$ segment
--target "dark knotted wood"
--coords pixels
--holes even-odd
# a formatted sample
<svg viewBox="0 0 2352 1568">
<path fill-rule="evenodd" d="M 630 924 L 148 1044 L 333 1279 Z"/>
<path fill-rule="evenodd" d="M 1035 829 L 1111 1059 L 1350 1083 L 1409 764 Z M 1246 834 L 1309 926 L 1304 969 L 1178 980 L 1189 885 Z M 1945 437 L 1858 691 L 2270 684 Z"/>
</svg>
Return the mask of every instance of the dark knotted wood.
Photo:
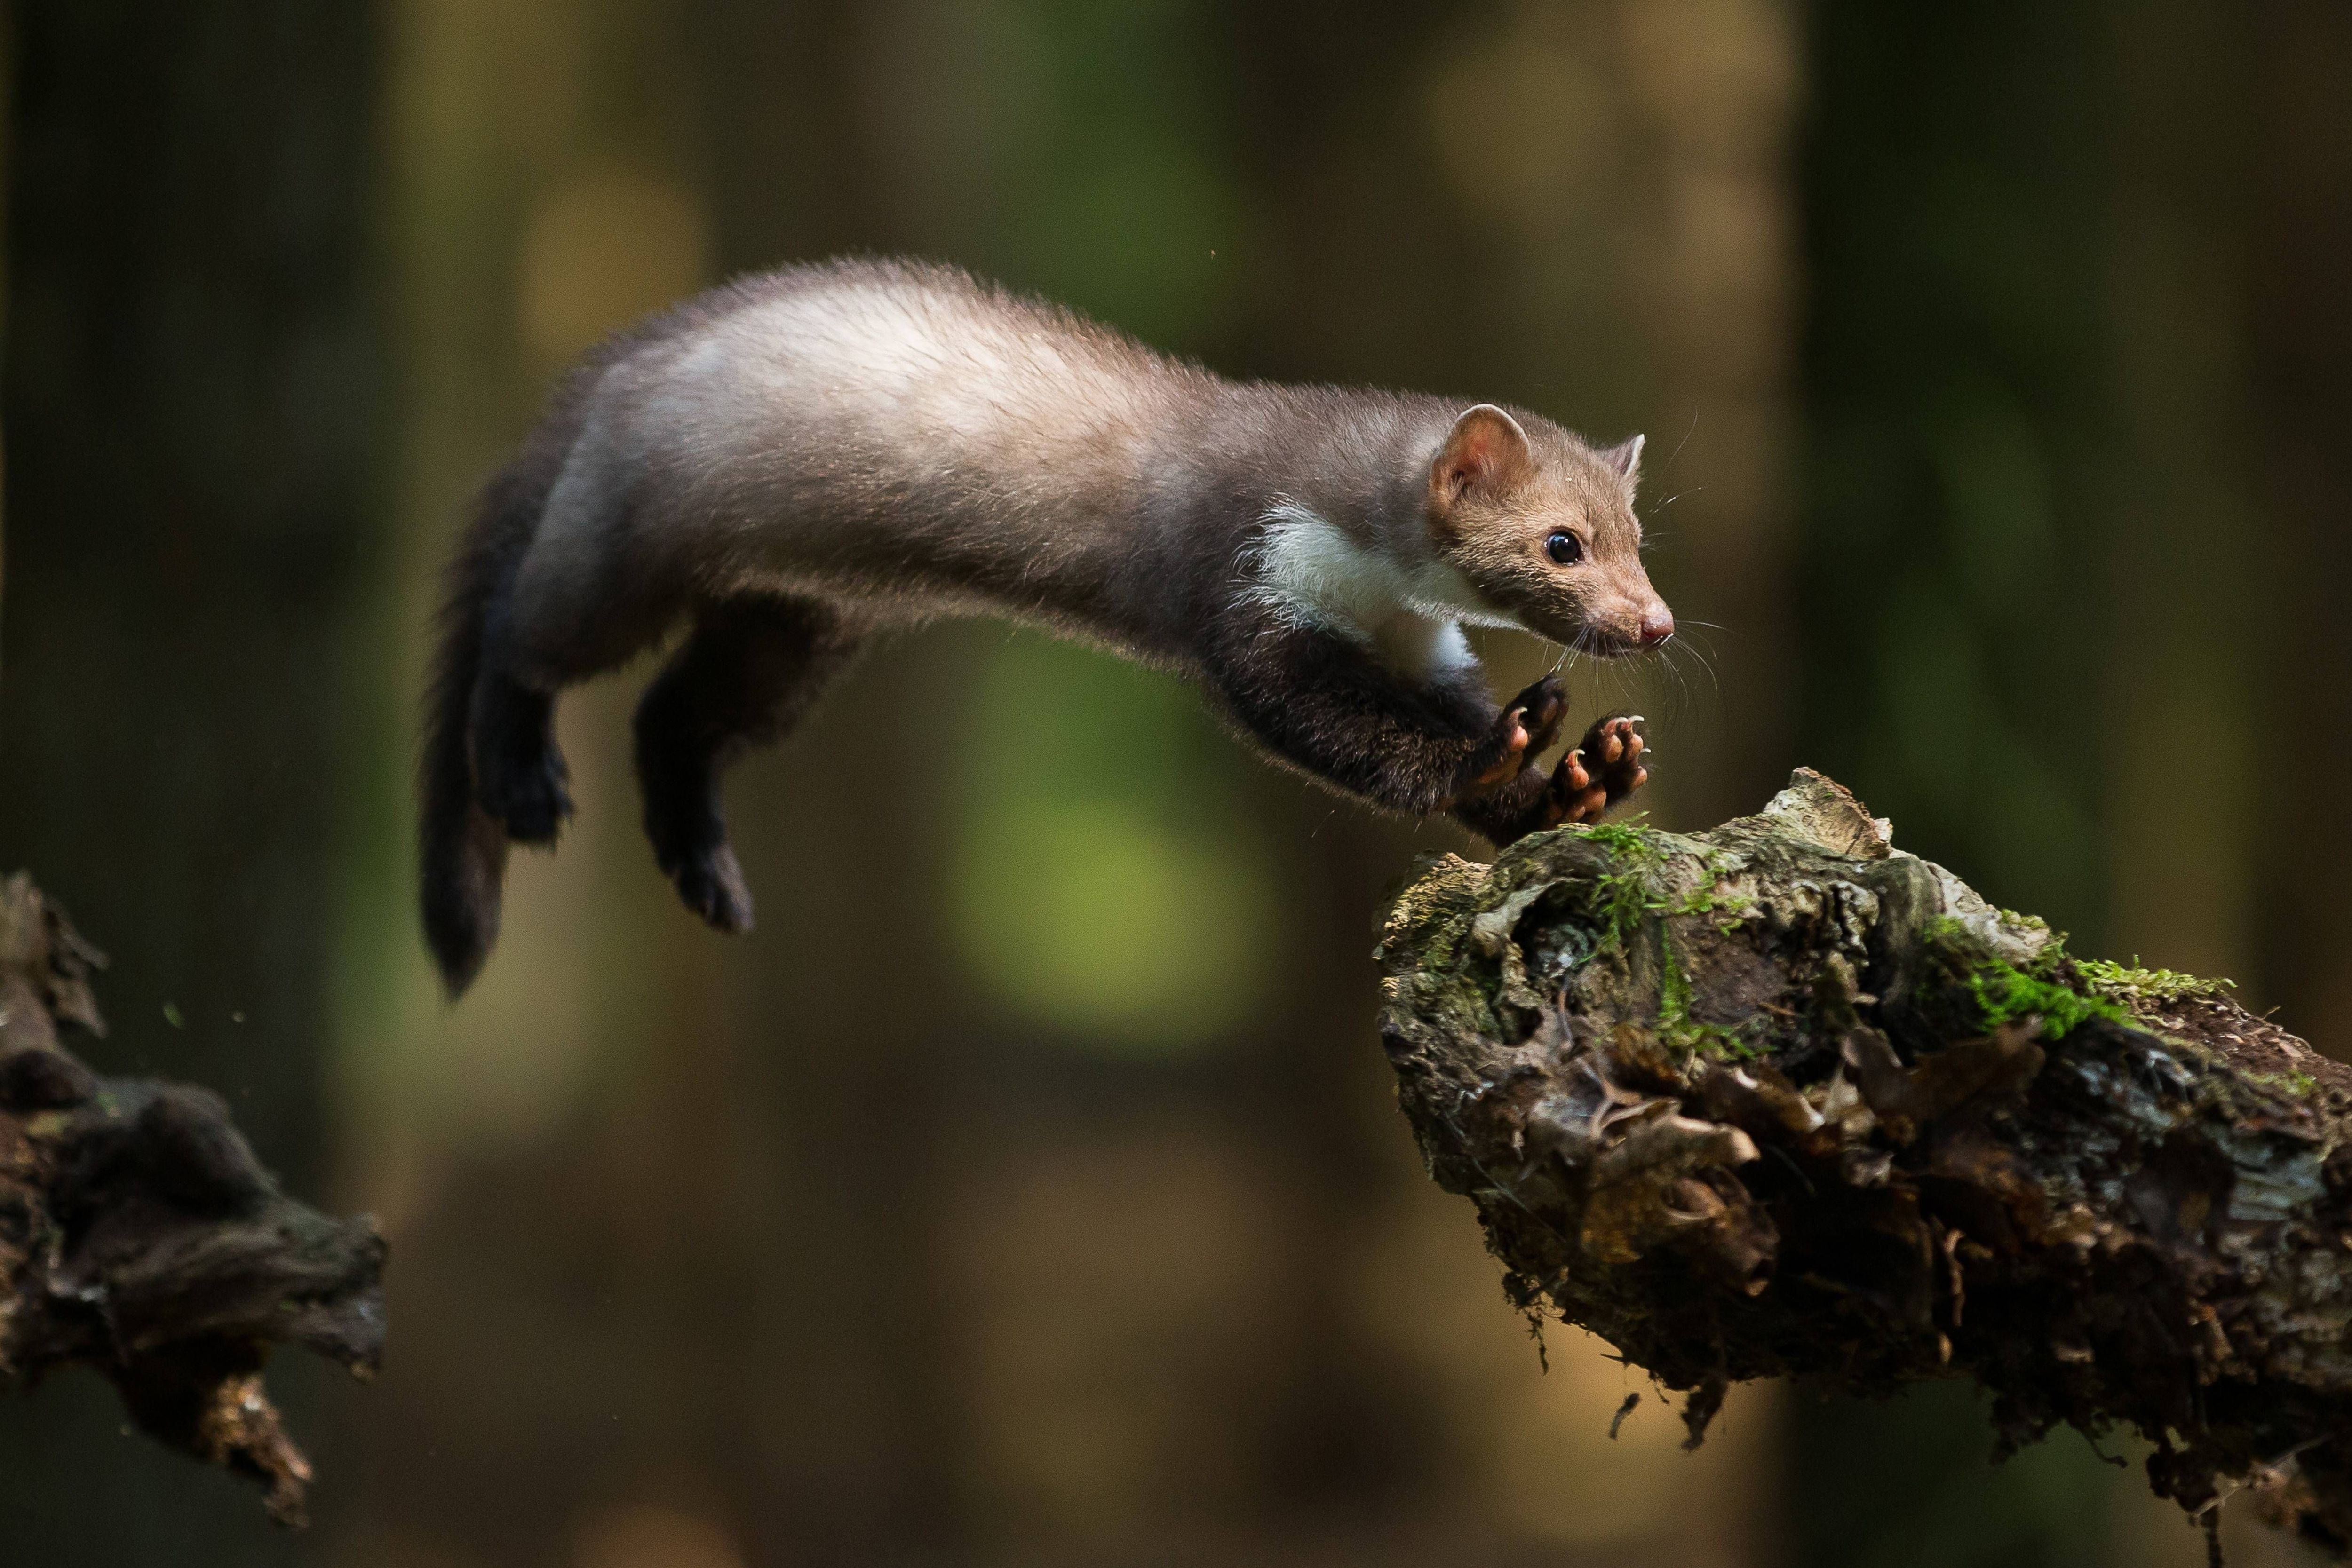
<svg viewBox="0 0 2352 1568">
<path fill-rule="evenodd" d="M 136 1424 L 163 1443 L 262 1482 L 273 1516 L 299 1524 L 310 1469 L 266 1395 L 260 1372 L 274 1344 L 297 1343 L 368 1376 L 380 1362 L 384 1324 L 381 1276 L 386 1249 L 369 1220 L 333 1220 L 285 1196 L 231 1123 L 226 1104 L 210 1091 L 143 1080 L 100 1078 L 59 1045 L 59 1025 L 103 1032 L 88 977 L 104 960 L 21 873 L 0 883 L 0 1390 L 26 1386 L 68 1364 L 89 1364 L 114 1382 Z"/>
</svg>

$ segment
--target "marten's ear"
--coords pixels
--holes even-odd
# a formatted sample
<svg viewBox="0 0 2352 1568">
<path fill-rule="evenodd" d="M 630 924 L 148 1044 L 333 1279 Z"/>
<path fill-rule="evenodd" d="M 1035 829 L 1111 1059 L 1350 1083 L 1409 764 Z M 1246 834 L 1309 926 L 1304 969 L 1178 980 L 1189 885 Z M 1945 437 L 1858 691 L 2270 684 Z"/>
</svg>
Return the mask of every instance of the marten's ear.
<svg viewBox="0 0 2352 1568">
<path fill-rule="evenodd" d="M 1598 455 L 1616 472 L 1630 486 L 1638 481 L 1641 458 L 1645 443 L 1645 435 L 1636 434 L 1619 445 L 1601 452 Z"/>
<path fill-rule="evenodd" d="M 1463 413 L 1454 423 L 1432 465 L 1430 484 L 1433 502 L 1441 508 L 1450 506 L 1471 489 L 1495 490 L 1507 486 L 1525 475 L 1533 465 L 1532 453 L 1526 433 L 1508 413 L 1491 404 L 1478 404 Z"/>
</svg>

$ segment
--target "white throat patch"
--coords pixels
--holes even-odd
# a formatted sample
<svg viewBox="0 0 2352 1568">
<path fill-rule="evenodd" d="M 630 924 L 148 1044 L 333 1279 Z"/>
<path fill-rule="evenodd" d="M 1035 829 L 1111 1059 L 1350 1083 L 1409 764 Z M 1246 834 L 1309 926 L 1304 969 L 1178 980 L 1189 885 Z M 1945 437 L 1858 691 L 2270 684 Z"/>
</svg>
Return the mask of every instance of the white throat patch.
<svg viewBox="0 0 2352 1568">
<path fill-rule="evenodd" d="M 1434 560 L 1409 569 L 1383 551 L 1365 547 L 1315 510 L 1285 499 L 1269 509 L 1250 567 L 1255 596 L 1297 623 L 1318 626 L 1372 645 L 1389 664 L 1415 675 L 1426 676 L 1474 667 L 1476 661 L 1460 630 L 1463 623 L 1525 630 L 1515 618 L 1486 603 L 1454 568 Z"/>
</svg>

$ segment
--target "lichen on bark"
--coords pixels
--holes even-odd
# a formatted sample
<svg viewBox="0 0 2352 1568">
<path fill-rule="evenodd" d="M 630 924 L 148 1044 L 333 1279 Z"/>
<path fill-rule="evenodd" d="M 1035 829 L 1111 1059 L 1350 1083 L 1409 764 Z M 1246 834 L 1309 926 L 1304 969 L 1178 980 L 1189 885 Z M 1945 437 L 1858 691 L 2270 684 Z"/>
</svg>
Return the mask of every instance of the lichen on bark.
<svg viewBox="0 0 2352 1568">
<path fill-rule="evenodd" d="M 1381 940 L 1383 1031 L 1402 1097 L 1434 1180 L 1473 1200 L 1516 1304 L 1594 1330 L 1670 1388 L 1685 1391 L 1694 1442 L 1730 1382 L 1769 1375 L 1870 1396 L 1930 1378 L 1971 1376 L 1990 1390 L 2003 1451 L 2069 1423 L 2095 1437 L 2120 1424 L 2150 1440 L 2150 1483 L 2194 1512 L 2251 1487 L 2273 1518 L 2343 1552 L 2352 1516 L 2352 1072 L 2228 999 L 2223 984 L 2074 959 L 2042 922 L 1995 909 L 1944 869 L 1893 849 L 1889 830 L 1828 779 L 1802 770 L 1763 813 L 1689 836 L 1625 826 L 1561 830 L 1520 841 L 1487 867 L 1445 856 L 1398 897 Z"/>
</svg>

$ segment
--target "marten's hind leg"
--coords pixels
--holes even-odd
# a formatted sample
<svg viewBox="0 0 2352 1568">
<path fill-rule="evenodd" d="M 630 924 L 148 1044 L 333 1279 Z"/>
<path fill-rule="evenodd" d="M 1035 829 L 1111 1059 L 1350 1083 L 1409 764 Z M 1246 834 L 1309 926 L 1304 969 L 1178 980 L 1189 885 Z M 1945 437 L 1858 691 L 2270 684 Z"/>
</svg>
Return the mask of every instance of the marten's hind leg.
<svg viewBox="0 0 2352 1568">
<path fill-rule="evenodd" d="M 524 844 L 551 844 L 572 813 L 567 767 L 553 737 L 554 695 L 528 688 L 500 669 L 485 673 L 475 688 L 470 729 L 477 797 L 484 810 L 503 824 L 508 838 Z"/>
<path fill-rule="evenodd" d="M 860 633 L 838 611 L 818 600 L 748 596 L 715 603 L 699 612 L 693 632 L 642 699 L 635 717 L 635 750 L 647 832 L 659 864 L 689 908 L 717 928 L 734 933 L 750 929 L 753 907 L 737 860 L 730 846 L 721 810 L 720 779 L 723 770 L 752 746 L 778 739 L 803 716 L 824 687 L 856 651 Z"/>
<path fill-rule="evenodd" d="M 583 548 L 568 543 L 568 535 L 542 522 L 540 534 L 516 565 L 512 580 L 493 595 L 483 620 L 478 674 L 470 704 L 469 747 L 475 797 L 514 842 L 551 845 L 572 811 L 566 765 L 555 742 L 554 717 L 558 692 L 620 665 L 659 639 L 684 606 L 677 595 L 662 591 L 660 575 L 631 567 L 609 548 Z"/>
</svg>

